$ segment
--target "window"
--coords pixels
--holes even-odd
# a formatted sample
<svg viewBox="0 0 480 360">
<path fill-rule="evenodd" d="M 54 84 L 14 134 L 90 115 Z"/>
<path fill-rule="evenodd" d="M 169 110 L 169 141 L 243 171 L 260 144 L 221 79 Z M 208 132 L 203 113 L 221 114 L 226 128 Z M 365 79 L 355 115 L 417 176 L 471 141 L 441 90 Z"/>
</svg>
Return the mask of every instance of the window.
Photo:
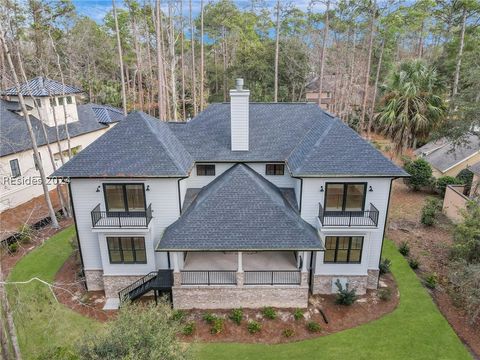
<svg viewBox="0 0 480 360">
<path fill-rule="evenodd" d="M 324 263 L 360 263 L 361 259 L 363 244 L 363 237 L 355 236 L 351 237 L 339 236 L 327 236 L 325 239 Z"/>
<path fill-rule="evenodd" d="M 197 176 L 215 176 L 215 165 L 197 165 L 196 168 Z"/>
<path fill-rule="evenodd" d="M 266 164 L 266 175 L 284 175 L 284 164 Z"/>
<path fill-rule="evenodd" d="M 137 263 L 144 264 L 147 262 L 146 260 L 145 241 L 143 237 L 107 237 L 107 243 L 109 255 L 110 263 L 114 264 L 118 264 L 122 263 L 129 264 Z"/>
<path fill-rule="evenodd" d="M 145 193 L 143 184 L 104 184 L 104 193 L 107 212 L 145 212 Z"/>
<path fill-rule="evenodd" d="M 67 104 L 72 104 L 72 97 L 71 96 L 67 96 L 66 99 Z"/>
<path fill-rule="evenodd" d="M 325 210 L 330 211 L 363 211 L 365 201 L 366 189 L 366 183 L 326 183 L 325 206 Z"/>
<path fill-rule="evenodd" d="M 41 108 L 41 99 L 35 99 L 35 103 L 38 108 Z"/>
<path fill-rule="evenodd" d="M 12 159 L 14 160 L 10 160 L 10 165 L 13 179 L 14 178 L 21 176 L 21 173 L 19 165 L 18 159 Z"/>
<path fill-rule="evenodd" d="M 39 171 L 37 170 L 39 170 L 38 164 L 35 158 L 35 156 L 33 153 L 33 159 L 35 166 L 35 170 Z M 41 154 L 40 152 L 39 154 L 39 158 L 40 162 L 42 161 Z"/>
<path fill-rule="evenodd" d="M 53 107 L 57 105 L 57 103 L 56 98 L 50 98 L 50 106 Z"/>
</svg>

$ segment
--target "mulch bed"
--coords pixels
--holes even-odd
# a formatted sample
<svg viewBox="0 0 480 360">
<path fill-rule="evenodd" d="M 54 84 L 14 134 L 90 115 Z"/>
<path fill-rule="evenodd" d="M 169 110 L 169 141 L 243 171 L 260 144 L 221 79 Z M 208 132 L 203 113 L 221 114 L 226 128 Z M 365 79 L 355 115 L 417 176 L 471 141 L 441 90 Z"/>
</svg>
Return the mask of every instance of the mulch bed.
<svg viewBox="0 0 480 360">
<path fill-rule="evenodd" d="M 392 290 L 392 296 L 390 300 L 385 301 L 378 299 L 377 290 L 369 290 L 366 295 L 360 296 L 358 301 L 350 306 L 335 305 L 335 295 L 319 295 L 311 296 L 308 309 L 304 309 L 304 319 L 296 321 L 293 316 L 294 309 L 276 309 L 277 319 L 271 320 L 263 317 L 261 309 L 244 309 L 244 319 L 240 325 L 236 325 L 229 317 L 230 310 L 205 310 L 195 309 L 186 311 L 185 323 L 194 321 L 196 325 L 194 334 L 189 336 L 181 335 L 181 339 L 185 341 L 253 343 L 263 343 L 272 344 L 296 341 L 327 335 L 364 324 L 379 318 L 393 311 L 398 304 L 399 296 L 395 281 L 391 275 L 381 277 L 382 282 Z M 203 315 L 208 312 L 224 319 L 224 330 L 219 334 L 211 334 L 211 326 L 203 320 Z M 250 334 L 247 329 L 248 320 L 254 320 L 261 324 L 261 331 L 255 334 Z M 317 322 L 323 329 L 317 333 L 312 333 L 307 330 L 306 324 L 311 321 Z M 293 329 L 293 336 L 286 338 L 282 332 L 286 329 Z M 319 310 L 321 308 L 330 323 L 326 324 Z"/>
</svg>

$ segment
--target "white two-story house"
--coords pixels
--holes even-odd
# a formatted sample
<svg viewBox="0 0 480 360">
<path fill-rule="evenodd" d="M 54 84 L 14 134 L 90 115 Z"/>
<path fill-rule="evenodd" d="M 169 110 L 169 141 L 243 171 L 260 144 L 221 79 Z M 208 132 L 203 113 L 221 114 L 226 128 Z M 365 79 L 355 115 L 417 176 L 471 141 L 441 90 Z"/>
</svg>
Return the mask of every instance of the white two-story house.
<svg viewBox="0 0 480 360">
<path fill-rule="evenodd" d="M 213 104 L 187 123 L 165 123 L 138 111 L 133 113 L 54 173 L 54 177 L 69 178 L 79 242 L 88 290 L 104 290 L 107 298 L 135 299 L 150 291 L 170 293 L 175 308 L 222 308 L 272 306 L 283 307 L 307 307 L 309 293 L 336 293 L 335 280 L 348 283 L 361 294 L 377 287 L 382 244 L 392 180 L 407 175 L 342 122 L 321 110 L 315 103 L 250 103 L 248 90 L 243 89 L 243 81 L 238 78 L 236 89 L 230 91 L 231 103 Z"/>
</svg>

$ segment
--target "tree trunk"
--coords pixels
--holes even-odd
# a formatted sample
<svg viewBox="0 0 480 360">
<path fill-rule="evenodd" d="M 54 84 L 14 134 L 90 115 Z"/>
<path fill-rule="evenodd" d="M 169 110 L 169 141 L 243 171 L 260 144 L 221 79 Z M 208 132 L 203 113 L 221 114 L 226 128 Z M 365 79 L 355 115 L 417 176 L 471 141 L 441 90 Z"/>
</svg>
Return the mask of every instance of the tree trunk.
<svg viewBox="0 0 480 360">
<path fill-rule="evenodd" d="M 20 84 L 6 41 L 3 30 L 3 27 L 0 23 L 0 40 L 2 43 L 4 52 L 6 56 L 10 69 L 10 71 L 14 79 L 15 85 L 18 93 L 18 97 L 23 114 L 26 122 L 27 128 L 32 144 L 35 160 L 37 162 L 40 175 L 46 203 L 51 221 L 52 227 L 56 229 L 60 227 L 59 226 L 50 197 L 45 173 L 42 162 L 41 162 L 37 145 L 36 136 L 33 130 L 28 111 L 22 94 L 21 93 Z M 23 61 L 19 57 L 18 62 Z"/>
<path fill-rule="evenodd" d="M 182 92 L 181 96 L 182 102 L 182 118 L 184 122 L 186 119 L 186 111 L 185 90 L 185 73 L 184 52 L 184 46 L 185 48 L 184 39 L 184 32 L 183 11 L 183 1 L 181 1 L 180 4 L 180 25 L 181 31 L 180 35 L 181 43 L 181 65 L 182 87 Z"/>
<path fill-rule="evenodd" d="M 200 85 L 200 111 L 203 111 L 204 106 L 205 102 L 204 95 L 204 85 L 205 87 L 204 80 L 204 27 L 204 11 L 203 0 L 201 0 L 201 14 L 200 12 L 201 30 L 200 38 L 201 44 L 201 49 L 200 70 L 200 74 L 201 78 Z"/>
<path fill-rule="evenodd" d="M 367 139 L 370 139 L 370 134 L 373 121 L 374 111 L 376 101 L 377 91 L 381 69 L 383 56 L 384 51 L 385 41 L 383 38 L 380 52 L 379 57 L 376 74 L 374 87 L 374 91 L 371 105 L 370 110 L 368 126 L 367 131 Z"/>
<path fill-rule="evenodd" d="M 157 73 L 158 99 L 157 97 L 158 105 L 158 115 L 160 120 L 166 120 L 165 105 L 164 97 L 165 99 L 164 89 L 163 64 L 161 38 L 161 7 L 160 0 L 156 0 L 156 13 L 155 20 L 156 28 L 155 26 L 156 34 L 156 51 L 157 69 Z"/>
<path fill-rule="evenodd" d="M 370 22 L 369 33 L 370 33 L 369 38 L 369 43 L 367 60 L 363 90 L 363 94 L 362 109 L 359 126 L 359 131 L 360 133 L 364 131 L 365 123 L 366 110 L 367 106 L 368 94 L 368 88 L 370 75 L 371 61 L 373 46 L 374 31 L 375 25 L 374 27 L 375 15 L 375 6 L 371 11 L 372 13 Z"/>
<path fill-rule="evenodd" d="M 120 64 L 121 86 L 122 96 L 122 106 L 125 117 L 127 114 L 126 91 L 125 88 L 124 67 L 123 62 L 121 42 L 117 15 L 115 4 L 115 0 L 112 0 L 113 12 L 114 16 L 116 36 L 117 42 L 118 55 Z"/>
<path fill-rule="evenodd" d="M 190 0 L 189 3 L 189 14 L 191 30 L 191 40 L 192 72 L 192 85 L 193 115 L 195 116 L 197 113 L 197 109 L 196 88 L 196 81 L 195 60 L 195 50 L 194 29 L 194 25 L 192 15 L 192 0 Z"/>
<path fill-rule="evenodd" d="M 173 20 L 173 16 L 174 16 L 171 3 L 170 2 L 168 7 L 169 11 L 169 15 L 170 27 L 168 34 L 168 38 L 170 54 L 170 70 L 171 92 L 172 106 L 173 120 L 177 122 L 177 109 L 178 105 L 177 103 L 176 80 L 176 76 L 175 72 L 176 68 L 175 42 L 175 32 Z"/>
<path fill-rule="evenodd" d="M 330 0 L 327 0 L 326 6 L 325 17 L 325 24 L 323 34 L 323 38 L 321 58 L 320 71 L 319 77 L 318 102 L 319 107 L 321 107 L 321 103 L 323 87 L 323 78 L 325 65 L 326 53 L 326 45 L 328 40 L 329 22 L 329 16 L 328 11 L 329 13 Z"/>
<path fill-rule="evenodd" d="M 134 45 L 136 57 L 136 68 L 137 66 L 136 72 L 138 92 L 139 106 L 141 111 L 145 110 L 144 109 L 144 104 L 143 81 L 143 63 L 141 50 L 141 46 L 138 40 L 138 33 L 136 15 L 134 12 L 132 15 L 132 23 L 133 33 Z M 134 94 L 135 92 L 135 86 L 134 88 Z"/>
<path fill-rule="evenodd" d="M 278 102 L 278 77 L 279 55 L 279 44 L 280 22 L 280 0 L 277 0 L 276 19 L 276 32 L 275 53 L 275 64 L 274 85 L 274 102 Z"/>
<path fill-rule="evenodd" d="M 456 67 L 455 71 L 453 88 L 452 93 L 452 98 L 456 96 L 458 92 L 459 76 L 460 76 L 461 62 L 463 53 L 464 43 L 466 24 L 467 15 L 467 11 L 465 7 L 464 6 L 462 17 L 462 24 L 460 36 L 460 41 L 459 48 L 457 56 Z"/>
</svg>

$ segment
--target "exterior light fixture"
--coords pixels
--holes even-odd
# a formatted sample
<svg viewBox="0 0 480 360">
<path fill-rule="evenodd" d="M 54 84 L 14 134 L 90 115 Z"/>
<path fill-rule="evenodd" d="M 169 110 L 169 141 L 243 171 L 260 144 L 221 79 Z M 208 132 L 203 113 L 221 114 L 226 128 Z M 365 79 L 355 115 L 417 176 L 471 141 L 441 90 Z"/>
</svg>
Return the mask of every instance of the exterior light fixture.
<svg viewBox="0 0 480 360">
<path fill-rule="evenodd" d="M 97 193 L 101 191 L 100 190 L 101 186 L 98 186 L 96 190 Z"/>
<path fill-rule="evenodd" d="M 369 192 L 373 192 L 373 190 L 372 186 L 369 186 L 369 191 L 368 189 Z"/>
<path fill-rule="evenodd" d="M 324 190 L 323 186 L 321 186 L 320 191 L 320 192 L 324 192 Z"/>
<path fill-rule="evenodd" d="M 148 185 L 147 184 L 146 191 L 150 191 L 150 186 Z"/>
</svg>

